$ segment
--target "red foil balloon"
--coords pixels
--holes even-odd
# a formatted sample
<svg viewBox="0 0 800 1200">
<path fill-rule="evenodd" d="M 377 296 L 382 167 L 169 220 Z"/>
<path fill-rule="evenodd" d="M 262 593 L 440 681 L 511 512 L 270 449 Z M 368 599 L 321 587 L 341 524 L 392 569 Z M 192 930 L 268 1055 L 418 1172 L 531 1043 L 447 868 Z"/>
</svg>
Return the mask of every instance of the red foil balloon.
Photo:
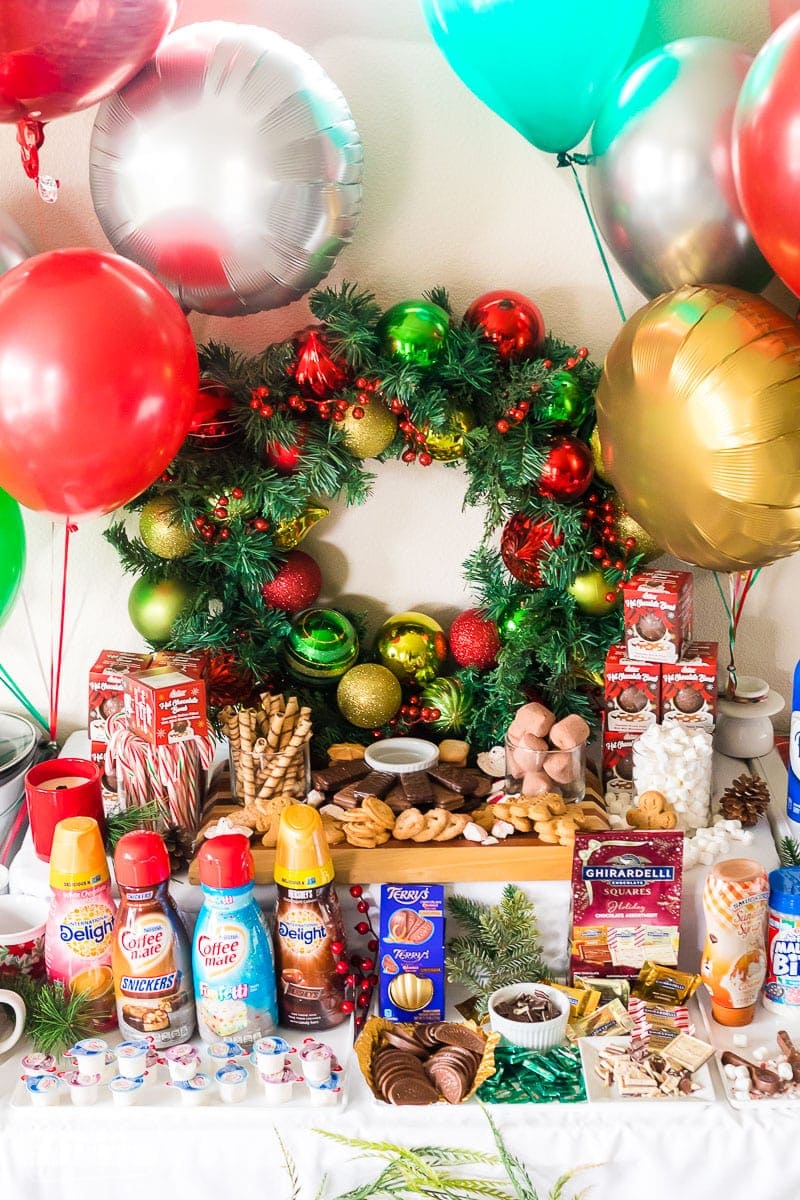
<svg viewBox="0 0 800 1200">
<path fill-rule="evenodd" d="M 0 24 L 0 122 L 15 122 L 25 118 L 46 121 L 90 107 L 128 82 L 155 53 L 163 37 L 169 32 L 177 13 L 177 0 L 24 0 L 3 0 Z"/>
<path fill-rule="evenodd" d="M 187 320 L 177 303 L 149 273 L 126 259 L 92 250 L 67 249 L 32 257 L 0 278 L 0 486 L 29 508 L 76 516 L 108 513 L 138 495 L 165 470 L 183 442 L 195 407 L 198 383 L 197 353 Z"/>
<path fill-rule="evenodd" d="M 562 539 L 555 532 L 551 523 L 543 518 L 537 519 L 518 513 L 511 517 L 503 529 L 501 537 L 501 556 L 507 569 L 515 578 L 532 587 L 541 587 L 543 582 L 540 572 L 542 557 L 551 548 L 560 544 Z"/>
<path fill-rule="evenodd" d="M 503 361 L 518 361 L 535 357 L 542 345 L 545 335 L 545 324 L 541 312 L 535 304 L 523 295 L 512 291 L 498 290 L 483 294 L 471 304 L 464 316 L 464 322 L 470 327 L 481 330 L 485 339 L 493 343 Z"/>
<path fill-rule="evenodd" d="M 562 500 L 572 500 L 582 495 L 588 488 L 593 478 L 594 468 L 591 451 L 586 444 L 575 438 L 564 436 L 553 441 L 544 464 L 539 483 L 539 492 L 543 495 Z"/>
<path fill-rule="evenodd" d="M 800 225 L 797 214 L 800 191 L 800 156 L 797 151 L 797 132 L 800 121 L 800 13 L 796 13 L 783 23 L 762 47 L 745 80 L 736 107 L 733 130 L 734 169 L 739 196 L 750 229 L 761 251 L 779 276 L 796 295 L 800 296 Z"/>
</svg>

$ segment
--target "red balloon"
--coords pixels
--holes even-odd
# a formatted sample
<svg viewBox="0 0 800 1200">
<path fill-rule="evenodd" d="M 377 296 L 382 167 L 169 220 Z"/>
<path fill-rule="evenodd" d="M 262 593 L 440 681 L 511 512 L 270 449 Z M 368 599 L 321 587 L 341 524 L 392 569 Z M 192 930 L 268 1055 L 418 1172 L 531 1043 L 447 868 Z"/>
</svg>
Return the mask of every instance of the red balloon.
<svg viewBox="0 0 800 1200">
<path fill-rule="evenodd" d="M 800 123 L 800 12 L 784 22 L 763 46 L 746 77 L 737 103 L 733 128 L 734 171 L 741 205 L 754 238 L 770 265 L 796 295 L 800 295 L 800 222 L 797 215 L 800 192 L 800 156 L 797 151 L 797 130 Z"/>
<path fill-rule="evenodd" d="M 67 249 L 34 256 L 0 278 L 0 485 L 28 508 L 75 516 L 105 514 L 133 499 L 164 471 L 182 444 L 195 408 L 198 383 L 197 353 L 188 324 L 177 302 L 147 271 L 126 259 L 92 250 Z"/>
<path fill-rule="evenodd" d="M 499 290 L 486 293 L 476 299 L 470 306 L 464 316 L 464 323 L 471 327 L 482 330 L 484 338 L 493 344 L 504 361 L 518 361 L 534 357 L 540 349 L 545 336 L 545 323 L 541 312 L 535 304 L 523 295 L 513 291 Z"/>
<path fill-rule="evenodd" d="M 769 0 L 769 16 L 771 29 L 774 31 L 785 21 L 800 8 L 800 0 Z"/>
<path fill-rule="evenodd" d="M 556 439 L 552 442 L 543 467 L 539 483 L 539 492 L 543 495 L 563 500 L 569 500 L 577 498 L 587 490 L 593 478 L 594 470 L 592 455 L 588 446 L 576 438 L 565 436 Z"/>
<path fill-rule="evenodd" d="M 0 24 L 0 122 L 14 122 L 26 118 L 45 121 L 92 106 L 130 80 L 155 53 L 163 37 L 169 32 L 177 14 L 177 0 L 100 0 L 78 3 L 74 0 L 3 0 Z"/>
</svg>

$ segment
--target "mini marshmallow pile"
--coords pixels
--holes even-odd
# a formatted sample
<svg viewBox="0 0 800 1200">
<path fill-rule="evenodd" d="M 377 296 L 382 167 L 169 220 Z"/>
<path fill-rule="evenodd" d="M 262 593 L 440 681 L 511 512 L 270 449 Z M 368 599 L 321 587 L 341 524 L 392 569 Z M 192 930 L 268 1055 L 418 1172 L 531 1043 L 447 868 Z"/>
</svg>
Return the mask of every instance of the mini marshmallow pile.
<svg viewBox="0 0 800 1200">
<path fill-rule="evenodd" d="M 791 1083 L 794 1078 L 793 1068 L 787 1056 L 780 1053 L 770 1056 L 768 1049 L 764 1044 L 752 1049 L 752 1059 L 758 1067 L 774 1072 L 783 1083 Z M 745 1101 L 753 1098 L 750 1070 L 745 1066 L 729 1063 L 721 1067 L 730 1084 L 734 1099 L 738 1101 Z M 748 1041 L 747 1035 L 735 1034 L 733 1038 L 734 1045 L 746 1048 Z"/>
<path fill-rule="evenodd" d="M 678 826 L 687 832 L 707 827 L 709 823 L 712 761 L 712 737 L 707 731 L 677 722 L 664 725 L 652 725 L 638 738 L 633 747 L 633 781 L 638 795 L 650 790 L 662 793 L 678 815 Z"/>
<path fill-rule="evenodd" d="M 748 844 L 753 840 L 752 831 L 743 829 L 740 820 L 726 819 L 718 811 L 710 824 L 696 830 L 693 837 L 684 836 L 683 861 L 684 871 L 698 865 L 709 865 L 729 853 L 733 843 Z M 625 815 L 633 802 L 633 793 L 622 795 L 606 795 L 606 805 L 609 815 L 609 821 L 612 829 L 630 829 Z"/>
</svg>

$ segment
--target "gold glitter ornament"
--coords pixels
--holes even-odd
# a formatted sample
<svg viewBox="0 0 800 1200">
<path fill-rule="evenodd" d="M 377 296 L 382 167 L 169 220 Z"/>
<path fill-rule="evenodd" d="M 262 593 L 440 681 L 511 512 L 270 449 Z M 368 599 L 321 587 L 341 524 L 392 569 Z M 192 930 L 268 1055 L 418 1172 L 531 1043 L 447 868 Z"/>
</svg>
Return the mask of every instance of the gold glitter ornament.
<svg viewBox="0 0 800 1200">
<path fill-rule="evenodd" d="M 184 525 L 180 517 L 180 509 L 176 498 L 170 494 L 151 498 L 142 508 L 139 519 L 139 534 L 144 545 L 154 554 L 163 559 L 169 560 L 183 557 L 190 551 L 194 542 L 194 533 Z"/>
<path fill-rule="evenodd" d="M 624 545 L 627 539 L 634 538 L 637 544 L 631 550 L 631 554 L 643 554 L 643 563 L 648 563 L 662 556 L 665 552 L 655 541 L 651 535 L 636 521 L 627 512 L 619 499 L 615 497 L 614 504 L 614 530 L 617 535 L 619 545 Z"/>
<path fill-rule="evenodd" d="M 399 682 L 387 668 L 378 664 L 364 663 L 354 667 L 343 676 L 338 685 L 336 696 L 338 708 L 347 721 L 360 728 L 376 728 L 388 722 L 398 711 L 402 702 L 402 692 Z"/>
<path fill-rule="evenodd" d="M 351 455 L 361 460 L 378 456 L 390 445 L 395 435 L 397 424 L 396 418 L 385 404 L 373 395 L 366 404 L 349 406 L 339 427 L 344 431 L 346 448 Z M 358 419 L 353 415 L 355 408 L 363 408 L 363 416 Z"/>
</svg>

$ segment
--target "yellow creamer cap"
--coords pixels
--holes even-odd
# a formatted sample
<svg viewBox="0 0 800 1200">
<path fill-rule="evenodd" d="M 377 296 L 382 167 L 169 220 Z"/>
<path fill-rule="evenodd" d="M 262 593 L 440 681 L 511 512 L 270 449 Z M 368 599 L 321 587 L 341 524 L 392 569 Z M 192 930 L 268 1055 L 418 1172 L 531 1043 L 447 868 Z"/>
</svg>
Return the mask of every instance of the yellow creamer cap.
<svg viewBox="0 0 800 1200">
<path fill-rule="evenodd" d="M 58 822 L 55 827 L 50 860 L 50 873 L 49 880 L 51 888 L 59 890 L 84 890 L 110 880 L 105 848 L 97 821 L 89 817 L 71 817 Z"/>
<path fill-rule="evenodd" d="M 277 841 L 274 870 L 275 884 L 298 889 L 318 887 L 331 882 L 334 877 L 333 863 L 320 816 L 316 809 L 306 804 L 292 804 L 281 812 Z"/>
</svg>

